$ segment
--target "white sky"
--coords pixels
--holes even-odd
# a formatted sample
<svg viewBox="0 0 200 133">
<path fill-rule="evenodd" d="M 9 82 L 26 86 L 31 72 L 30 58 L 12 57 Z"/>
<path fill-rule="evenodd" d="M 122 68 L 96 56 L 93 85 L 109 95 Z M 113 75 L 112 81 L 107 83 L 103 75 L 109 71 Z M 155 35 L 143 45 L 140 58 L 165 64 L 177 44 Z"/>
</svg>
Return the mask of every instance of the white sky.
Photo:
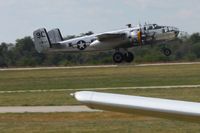
<svg viewBox="0 0 200 133">
<path fill-rule="evenodd" d="M 32 31 L 38 28 L 45 27 L 49 30 L 53 28 L 60 28 L 63 35 L 64 36 L 73 34 L 77 35 L 88 31 L 101 32 L 122 28 L 129 23 L 135 24 L 147 22 L 155 23 L 163 25 L 175 26 L 179 28 L 184 31 L 191 33 L 196 32 L 200 32 L 200 1 L 198 0 L 0 0 L 0 42 L 10 42 L 14 43 L 16 39 L 22 38 L 25 36 L 32 36 Z"/>
</svg>

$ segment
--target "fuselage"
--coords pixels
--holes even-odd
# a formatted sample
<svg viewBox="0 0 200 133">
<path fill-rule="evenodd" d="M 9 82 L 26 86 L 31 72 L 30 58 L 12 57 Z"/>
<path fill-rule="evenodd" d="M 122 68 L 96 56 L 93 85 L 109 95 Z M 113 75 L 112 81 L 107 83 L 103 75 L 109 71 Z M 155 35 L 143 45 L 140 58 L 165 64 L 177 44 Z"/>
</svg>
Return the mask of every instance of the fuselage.
<svg viewBox="0 0 200 133">
<path fill-rule="evenodd" d="M 117 30 L 90 35 L 67 40 L 58 43 L 53 45 L 53 49 L 50 50 L 53 51 L 63 51 L 70 52 L 89 51 L 101 51 L 115 49 L 124 48 L 128 49 L 127 48 L 139 46 L 152 44 L 153 43 L 155 44 L 160 43 L 164 41 L 168 41 L 173 39 L 177 37 L 178 31 L 176 28 L 165 26 L 159 26 L 152 27 L 155 25 L 146 25 L 142 27 L 138 26 L 132 28 L 128 28 Z M 117 38 L 106 41 L 102 41 L 104 42 L 98 40 L 98 36 L 104 35 L 105 34 L 124 34 L 126 35 L 122 38 L 117 39 Z M 84 47 L 80 45 L 84 45 L 85 49 L 81 49 L 78 47 Z M 138 33 L 141 32 L 141 37 L 139 38 L 139 37 Z"/>
<path fill-rule="evenodd" d="M 102 42 L 98 41 L 98 37 L 97 36 L 104 34 L 121 33 L 125 33 L 130 34 L 128 33 L 132 30 L 138 30 L 135 28 L 126 28 L 124 29 L 116 30 L 108 32 L 104 32 L 102 33 L 89 35 L 87 36 L 79 37 L 72 39 L 66 40 L 59 43 L 60 45 L 60 46 L 56 44 L 54 46 L 55 49 L 52 49 L 52 51 L 60 51 L 60 50 L 68 52 L 79 52 L 80 50 L 76 48 L 77 43 L 81 40 L 85 41 L 85 42 L 87 46 L 83 51 L 101 51 L 108 50 L 112 49 L 116 47 L 116 48 L 120 46 L 125 46 L 126 48 L 131 47 L 133 45 L 128 37 L 123 40 L 124 41 L 113 40 L 106 42 Z"/>
</svg>

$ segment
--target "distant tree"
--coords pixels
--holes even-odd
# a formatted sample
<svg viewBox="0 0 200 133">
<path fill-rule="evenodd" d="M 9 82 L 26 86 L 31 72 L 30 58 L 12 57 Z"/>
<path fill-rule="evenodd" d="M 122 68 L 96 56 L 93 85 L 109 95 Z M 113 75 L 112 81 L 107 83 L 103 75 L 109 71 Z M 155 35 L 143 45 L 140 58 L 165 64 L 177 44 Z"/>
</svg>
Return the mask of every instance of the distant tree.
<svg viewBox="0 0 200 133">
<path fill-rule="evenodd" d="M 4 67 L 7 66 L 11 67 L 16 66 L 57 66 L 77 65 L 84 64 L 113 64 L 112 57 L 113 51 L 97 52 L 70 53 L 66 52 L 50 53 L 40 54 L 35 50 L 33 41 L 31 37 L 24 37 L 24 38 L 16 40 L 16 44 L 1 43 L 0 48 L 0 67 Z M 135 53 L 135 62 L 154 62 L 177 61 L 195 61 L 200 60 L 200 33 L 195 33 L 190 36 L 183 37 L 172 42 L 168 43 L 172 45 L 167 45 L 167 47 L 171 48 L 173 52 L 172 56 L 166 57 L 160 52 L 161 46 L 155 44 L 153 47 L 149 46 L 139 47 L 135 47 L 129 50 Z M 70 39 L 82 36 L 88 35 L 92 35 L 94 33 L 90 30 L 89 32 L 83 33 L 78 36 L 72 35 L 66 36 L 65 39 Z"/>
<path fill-rule="evenodd" d="M 4 43 L 1 43 L 0 48 L 0 55 L 2 55 L 2 54 L 7 52 L 8 50 L 8 44 Z"/>
<path fill-rule="evenodd" d="M 15 47 L 10 50 L 8 55 L 10 59 L 10 63 L 9 64 L 16 66 L 34 66 L 41 65 L 43 62 L 44 58 L 44 54 L 41 54 L 37 53 L 34 47 L 34 44 L 32 39 L 30 38 L 32 37 L 25 37 L 21 39 L 17 39 L 16 42 L 16 43 Z"/>
<path fill-rule="evenodd" d="M 194 33 L 194 35 L 193 33 L 189 39 L 192 43 L 195 43 L 200 42 L 200 33 Z"/>
<path fill-rule="evenodd" d="M 64 40 L 67 40 L 72 39 L 76 37 L 75 35 L 69 35 L 65 37 L 64 36 Z"/>
<path fill-rule="evenodd" d="M 87 31 L 89 32 L 83 33 L 79 36 L 83 36 L 87 35 L 88 36 L 94 34 L 92 31 Z"/>
<path fill-rule="evenodd" d="M 7 56 L 6 56 L 8 52 L 8 48 L 6 43 L 1 43 L 0 48 L 0 67 L 7 67 L 8 66 L 7 61 Z"/>
</svg>

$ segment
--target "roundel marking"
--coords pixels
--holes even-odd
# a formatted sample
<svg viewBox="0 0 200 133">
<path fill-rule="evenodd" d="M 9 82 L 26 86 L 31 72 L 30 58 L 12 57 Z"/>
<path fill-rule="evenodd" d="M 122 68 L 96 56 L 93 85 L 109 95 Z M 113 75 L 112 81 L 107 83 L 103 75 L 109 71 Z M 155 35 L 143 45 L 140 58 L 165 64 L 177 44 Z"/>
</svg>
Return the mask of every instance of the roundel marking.
<svg viewBox="0 0 200 133">
<path fill-rule="evenodd" d="M 85 41 L 83 40 L 81 40 L 77 42 L 77 48 L 80 50 L 84 50 L 87 46 Z"/>
</svg>

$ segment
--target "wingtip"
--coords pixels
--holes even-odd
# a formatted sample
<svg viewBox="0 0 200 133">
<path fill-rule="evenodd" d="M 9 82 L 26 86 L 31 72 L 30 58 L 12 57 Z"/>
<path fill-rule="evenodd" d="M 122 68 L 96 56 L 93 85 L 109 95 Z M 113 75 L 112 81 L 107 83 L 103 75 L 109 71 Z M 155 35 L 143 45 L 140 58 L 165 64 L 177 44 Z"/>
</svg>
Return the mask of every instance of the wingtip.
<svg viewBox="0 0 200 133">
<path fill-rule="evenodd" d="M 75 93 L 70 93 L 70 96 L 75 97 Z"/>
</svg>

